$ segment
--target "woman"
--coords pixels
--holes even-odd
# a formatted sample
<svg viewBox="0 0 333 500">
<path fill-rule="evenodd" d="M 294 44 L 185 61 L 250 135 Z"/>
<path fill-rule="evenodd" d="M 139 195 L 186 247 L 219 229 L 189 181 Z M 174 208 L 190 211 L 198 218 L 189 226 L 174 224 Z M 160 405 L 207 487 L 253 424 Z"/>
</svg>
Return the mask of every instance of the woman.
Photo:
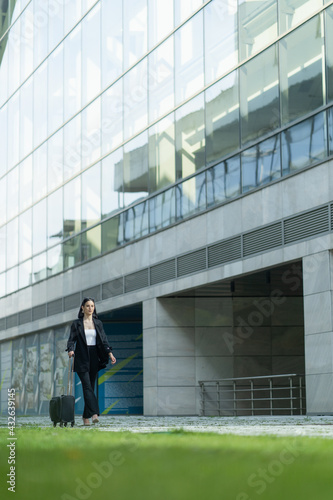
<svg viewBox="0 0 333 500">
<path fill-rule="evenodd" d="M 98 402 L 94 390 L 96 377 L 99 370 L 105 368 L 110 357 L 112 364 L 116 363 L 116 359 L 112 353 L 112 349 L 109 345 L 104 331 L 102 322 L 98 319 L 94 299 L 90 298 L 84 298 L 80 307 L 77 320 L 72 323 L 66 351 L 67 350 L 70 359 L 74 355 L 74 370 L 78 375 L 81 380 L 85 404 L 83 414 L 83 425 L 90 425 L 90 417 L 93 423 L 98 423 L 99 409 Z"/>
</svg>

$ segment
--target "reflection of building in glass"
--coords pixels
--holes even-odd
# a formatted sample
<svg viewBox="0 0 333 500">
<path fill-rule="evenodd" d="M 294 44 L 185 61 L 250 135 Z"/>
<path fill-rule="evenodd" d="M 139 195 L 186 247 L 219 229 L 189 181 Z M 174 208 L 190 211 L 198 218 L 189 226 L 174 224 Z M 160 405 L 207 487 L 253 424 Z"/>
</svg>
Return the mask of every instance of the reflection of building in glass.
<svg viewBox="0 0 333 500">
<path fill-rule="evenodd" d="M 211 0 L 101 0 L 93 2 L 69 2 L 57 0 L 50 5 L 42 0 L 1 0 L 0 9 L 0 257 L 1 349 L 8 350 L 8 342 L 13 341 L 11 362 L 1 361 L 0 370 L 18 389 L 22 412 L 46 411 L 46 401 L 61 390 L 66 366 L 63 349 L 64 333 L 85 291 L 93 291 L 105 315 L 118 308 L 142 304 L 143 312 L 149 301 L 168 296 L 202 297 L 211 281 L 236 279 L 291 262 L 303 262 L 303 280 L 306 260 L 312 252 L 329 252 L 331 244 L 321 238 L 332 229 L 331 177 L 329 168 L 333 152 L 333 6 L 328 0 Z M 161 401 L 175 390 L 177 383 L 160 373 L 158 386 L 149 380 L 145 389 L 146 413 L 167 411 Z M 237 361 L 229 365 L 206 359 L 187 368 L 195 374 L 184 387 L 196 387 L 200 365 L 208 377 L 238 374 Z M 281 335 L 275 328 L 299 327 L 309 332 L 306 309 L 302 321 L 272 324 L 269 336 Z M 299 362 L 281 364 L 277 371 L 305 370 L 304 356 L 312 350 L 306 345 Z M 244 374 L 273 373 L 279 363 L 267 366 L 258 362 Z M 198 356 L 200 331 L 194 320 L 180 325 L 194 329 L 193 356 Z M 212 297 L 231 296 L 238 290 L 224 284 Z M 254 342 L 251 355 L 263 356 L 265 340 Z M 49 372 L 45 366 L 47 356 L 53 356 Z M 229 319 L 218 327 L 236 327 Z M 36 373 L 29 368 L 32 357 L 36 362 Z M 218 357 L 229 356 L 220 345 Z M 308 397 L 312 400 L 309 374 Z M 209 268 L 220 266 L 215 274 Z"/>
</svg>

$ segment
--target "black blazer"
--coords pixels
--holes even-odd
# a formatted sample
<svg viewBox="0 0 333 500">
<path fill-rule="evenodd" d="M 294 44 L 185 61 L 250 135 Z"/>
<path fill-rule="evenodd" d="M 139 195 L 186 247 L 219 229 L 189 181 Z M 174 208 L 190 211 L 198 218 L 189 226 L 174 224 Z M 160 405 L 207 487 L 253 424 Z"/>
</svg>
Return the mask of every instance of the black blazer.
<svg viewBox="0 0 333 500">
<path fill-rule="evenodd" d="M 89 352 L 84 331 L 83 318 L 79 318 L 72 323 L 66 351 L 75 351 L 74 360 L 74 372 L 89 372 L 90 363 L 89 356 Z M 109 361 L 109 354 L 113 348 L 109 346 L 102 322 L 98 318 L 93 318 L 96 331 L 96 345 L 99 362 L 99 370 L 106 367 Z"/>
</svg>

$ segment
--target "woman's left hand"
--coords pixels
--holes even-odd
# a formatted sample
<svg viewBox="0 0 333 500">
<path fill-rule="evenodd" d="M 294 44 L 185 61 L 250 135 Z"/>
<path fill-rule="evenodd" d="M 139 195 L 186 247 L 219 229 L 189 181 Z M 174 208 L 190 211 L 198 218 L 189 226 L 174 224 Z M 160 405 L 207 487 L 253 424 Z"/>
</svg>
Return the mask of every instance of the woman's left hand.
<svg viewBox="0 0 333 500">
<path fill-rule="evenodd" d="M 114 364 L 116 363 L 116 359 L 112 353 L 111 351 L 109 354 L 110 360 L 111 358 L 111 363 Z"/>
</svg>

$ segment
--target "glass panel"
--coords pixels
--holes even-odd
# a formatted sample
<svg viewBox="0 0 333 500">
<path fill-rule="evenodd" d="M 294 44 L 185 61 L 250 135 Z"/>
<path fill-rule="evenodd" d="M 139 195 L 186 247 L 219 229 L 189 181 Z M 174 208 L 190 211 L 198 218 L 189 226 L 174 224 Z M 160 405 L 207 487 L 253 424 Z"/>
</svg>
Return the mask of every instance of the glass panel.
<svg viewBox="0 0 333 500">
<path fill-rule="evenodd" d="M 175 2 L 175 22 L 177 27 L 180 24 L 184 21 L 199 8 L 203 4 L 203 0 L 178 0 L 176 1 Z"/>
<path fill-rule="evenodd" d="M 205 165 L 205 145 L 204 102 L 204 95 L 201 94 L 187 103 L 176 111 L 176 163 L 177 179 L 188 176 L 192 174 Z"/>
<path fill-rule="evenodd" d="M 239 149 L 240 124 L 239 113 L 239 95 L 238 72 L 237 70 L 221 80 L 211 87 L 205 92 L 206 106 L 206 163 L 208 164 L 218 160 L 225 155 Z"/>
<path fill-rule="evenodd" d="M 34 67 L 37 67 L 43 59 L 47 56 L 48 52 L 48 16 L 46 11 L 45 13 L 45 0 L 34 0 L 33 4 L 34 6 Z"/>
<path fill-rule="evenodd" d="M 123 213 L 116 216 L 106 221 L 101 225 L 102 231 L 102 253 L 104 253 L 114 249 L 123 244 L 124 239 L 123 232 Z"/>
<path fill-rule="evenodd" d="M 7 208 L 7 176 L 0 179 L 0 225 L 4 224 L 6 222 L 7 218 L 6 214 Z"/>
<path fill-rule="evenodd" d="M 64 394 L 68 384 L 68 355 L 66 351 L 68 336 L 69 338 L 69 326 L 60 328 L 54 330 L 55 344 L 55 367 L 54 380 L 55 384 L 54 391 L 54 396 L 58 396 Z M 78 308 L 79 310 L 79 303 Z"/>
<path fill-rule="evenodd" d="M 50 134 L 62 125 L 63 121 L 63 96 L 64 89 L 63 82 L 63 43 L 48 57 L 48 134 Z"/>
<path fill-rule="evenodd" d="M 40 363 L 39 386 L 39 414 L 48 413 L 49 409 L 49 402 L 53 395 L 53 385 L 54 345 L 53 330 L 45 333 L 40 334 L 39 338 L 40 344 Z"/>
<path fill-rule="evenodd" d="M 206 208 L 206 173 L 204 172 L 176 186 L 177 194 L 177 219 L 182 219 L 201 211 Z"/>
<path fill-rule="evenodd" d="M 322 160 L 327 156 L 327 137 L 325 113 L 321 113 L 309 119 L 282 132 L 282 166 L 284 175 L 294 171 L 305 167 Z"/>
<path fill-rule="evenodd" d="M 176 199 L 175 195 L 176 191 L 176 188 L 172 188 L 160 194 L 149 200 L 149 210 L 150 214 L 149 221 L 149 231 L 153 232 L 168 226 L 174 223 L 176 219 Z"/>
<path fill-rule="evenodd" d="M 114 212 L 123 207 L 124 203 L 123 196 L 123 149 L 120 148 L 102 160 L 102 182 L 101 186 L 102 198 L 102 219 L 110 215 Z"/>
<path fill-rule="evenodd" d="M 20 119 L 19 98 L 20 92 L 18 92 L 8 101 L 8 166 L 8 170 L 18 163 L 19 159 L 19 149 L 18 144 L 20 144 Z"/>
<path fill-rule="evenodd" d="M 47 252 L 47 273 L 48 277 L 52 276 L 63 271 L 63 256 L 62 252 L 63 248 L 62 245 L 56 245 L 58 246 L 54 247 Z"/>
<path fill-rule="evenodd" d="M 78 111 L 80 110 L 81 106 L 81 24 L 75 28 L 75 29 L 64 41 L 64 120 L 66 121 Z"/>
<path fill-rule="evenodd" d="M 6 289 L 6 293 L 9 294 L 16 292 L 18 289 L 18 267 L 15 267 L 7 271 L 6 282 L 7 284 Z"/>
<path fill-rule="evenodd" d="M 19 167 L 19 199 L 20 211 L 22 211 L 26 208 L 31 205 L 32 201 L 32 182 L 33 178 L 32 163 L 32 157 L 31 155 L 21 163 Z"/>
<path fill-rule="evenodd" d="M 81 237 L 80 235 L 64 242 L 63 246 L 64 262 L 64 269 L 72 267 L 81 262 Z"/>
<path fill-rule="evenodd" d="M 6 268 L 6 226 L 4 226 L 0 228 L 0 273 L 2 273 Z"/>
<path fill-rule="evenodd" d="M 149 70 L 148 75 L 149 103 L 149 121 L 151 122 L 163 115 L 174 107 L 174 37 L 172 36 L 151 53 L 148 57 Z"/>
<path fill-rule="evenodd" d="M 280 41 L 280 76 L 282 107 L 282 119 L 284 124 L 289 122 L 303 115 L 316 109 L 324 104 L 324 94 L 323 67 L 324 47 L 323 28 L 321 20 L 321 16 L 317 16 Z"/>
<path fill-rule="evenodd" d="M 101 49 L 100 24 L 100 3 L 98 3 L 94 9 L 83 19 L 82 24 L 82 106 L 83 106 L 93 99 L 101 90 L 101 68 L 100 53 Z"/>
<path fill-rule="evenodd" d="M 33 209 L 33 254 L 36 254 L 46 249 L 46 241 L 47 237 L 46 230 L 46 201 L 45 199 L 33 206 L 32 211 Z"/>
<path fill-rule="evenodd" d="M 25 366 L 25 339 L 24 337 L 17 340 L 14 340 L 12 345 L 13 347 L 13 351 L 12 382 L 11 387 L 15 389 L 16 397 L 16 412 L 19 414 L 23 414 L 24 408 L 24 388 Z"/>
<path fill-rule="evenodd" d="M 332 155 L 333 153 L 333 108 L 329 108 L 328 113 L 328 127 L 329 145 L 329 155 Z"/>
<path fill-rule="evenodd" d="M 80 0 L 71 0 L 70 2 L 66 2 L 64 13 L 64 29 L 65 33 L 68 33 L 71 28 L 78 22 L 81 17 L 82 5 L 82 1 Z"/>
<path fill-rule="evenodd" d="M 138 64 L 124 76 L 124 140 L 135 134 L 142 129 L 147 126 L 148 111 L 147 82 L 147 58 Z"/>
<path fill-rule="evenodd" d="M 0 297 L 1 297 L 5 296 L 7 292 L 6 291 L 6 272 L 0 274 Z"/>
<path fill-rule="evenodd" d="M 203 15 L 201 11 L 175 33 L 175 77 L 176 99 L 176 105 L 189 97 L 194 94 L 204 86 L 203 51 Z"/>
<path fill-rule="evenodd" d="M 10 96 L 17 89 L 20 83 L 20 50 L 21 46 L 20 42 L 21 38 L 20 27 L 20 20 L 18 20 L 12 27 L 9 31 L 7 49 L 8 47 L 8 56 L 10 63 L 10 70 L 8 74 L 9 78 L 8 83 L 8 91 Z"/>
<path fill-rule="evenodd" d="M 123 29 L 122 12 L 123 4 L 122 0 L 101 0 L 102 16 L 101 49 L 102 47 L 102 88 L 104 88 L 111 84 L 122 72 L 123 68 L 123 41 L 122 37 L 123 33 Z"/>
<path fill-rule="evenodd" d="M 7 170 L 7 159 L 8 137 L 7 139 L 8 131 L 8 125 L 7 104 L 0 110 L 0 147 L 2 152 L 2 156 L 0 164 L 0 178 Z M 1 74 L 0 76 L 0 82 L 1 80 Z M 0 48 L 1 50 L 1 43 Z M 1 64 L 0 67 L 1 70 Z M 0 91 L 1 93 L 1 88 Z"/>
<path fill-rule="evenodd" d="M 64 180 L 66 181 L 77 173 L 81 170 L 81 114 L 79 114 L 64 126 Z"/>
<path fill-rule="evenodd" d="M 61 188 L 56 191 L 50 195 L 47 199 L 47 229 L 48 247 L 52 246 L 58 243 L 62 240 L 63 234 L 63 189 Z"/>
<path fill-rule="evenodd" d="M 175 134 L 174 113 L 165 118 L 149 129 L 149 191 L 153 192 L 162 188 L 175 182 Z"/>
<path fill-rule="evenodd" d="M 207 202 L 208 206 L 216 205 L 239 195 L 241 191 L 240 176 L 241 169 L 240 168 L 240 156 L 238 155 L 220 163 L 207 171 Z"/>
<path fill-rule="evenodd" d="M 0 109 L 3 104 L 8 98 L 8 50 L 7 46 L 8 40 L 8 36 L 5 36 L 0 42 L 0 99 Z M 1 110 L 0 113 L 1 115 Z"/>
<path fill-rule="evenodd" d="M 33 50 L 34 40 L 34 28 L 33 5 L 32 1 L 27 7 L 23 13 L 21 17 L 21 32 L 23 36 L 20 41 L 21 63 L 21 82 L 25 80 L 32 73 L 33 69 L 33 58 L 34 54 Z"/>
<path fill-rule="evenodd" d="M 30 335 L 26 337 L 26 360 L 25 383 L 25 414 L 36 414 L 38 411 L 38 396 L 39 388 L 38 377 L 39 355 L 38 335 Z"/>
<path fill-rule="evenodd" d="M 2 412 L 0 413 L 6 413 L 3 410 L 8 408 L 8 389 L 12 388 L 11 380 L 12 362 L 12 340 L 7 342 L 1 343 L 1 361 L 0 365 L 1 369 L 1 406 Z"/>
<path fill-rule="evenodd" d="M 95 162 L 101 156 L 101 98 L 97 98 L 94 102 L 84 109 L 82 113 L 82 137 L 81 148 L 82 168 L 85 168 Z"/>
<path fill-rule="evenodd" d="M 63 231 L 64 235 L 64 238 L 68 237 L 81 230 L 81 177 L 78 177 L 64 186 L 64 227 Z"/>
<path fill-rule="evenodd" d="M 13 217 L 18 213 L 19 209 L 19 202 L 18 198 L 19 192 L 19 167 L 16 167 L 8 173 L 7 178 L 7 221 Z"/>
<path fill-rule="evenodd" d="M 148 32 L 149 40 L 149 50 L 153 47 L 160 41 L 165 38 L 167 34 L 173 30 L 174 24 L 174 10 L 173 6 L 174 0 L 148 0 L 149 33 Z"/>
<path fill-rule="evenodd" d="M 37 201 L 45 195 L 47 191 L 47 144 L 45 143 L 33 153 L 33 202 Z"/>
<path fill-rule="evenodd" d="M 48 191 L 50 191 L 62 184 L 63 180 L 63 172 L 64 154 L 63 146 L 64 148 L 63 139 L 63 129 L 60 129 L 57 133 L 52 136 L 48 141 L 48 162 L 47 169 L 48 187 Z"/>
<path fill-rule="evenodd" d="M 32 284 L 32 261 L 31 259 L 21 264 L 20 264 L 18 268 L 19 284 L 19 289 L 29 286 Z"/>
<path fill-rule="evenodd" d="M 42 253 L 32 259 L 33 275 L 32 274 L 33 279 L 33 283 L 36 283 L 46 278 L 47 276 L 47 268 L 46 257 L 46 253 Z"/>
<path fill-rule="evenodd" d="M 103 155 L 109 152 L 123 142 L 123 95 L 122 80 L 120 80 L 113 85 L 106 91 L 102 94 L 102 153 Z"/>
<path fill-rule="evenodd" d="M 327 98 L 328 102 L 333 101 L 333 54 L 331 48 L 333 45 L 333 6 L 332 6 L 326 10 L 326 50 L 327 72 L 327 80 L 328 84 L 327 93 Z"/>
<path fill-rule="evenodd" d="M 309 16 L 320 8 L 323 4 L 323 0 L 278 0 L 279 14 L 279 28 L 280 34 L 291 29 Z"/>
<path fill-rule="evenodd" d="M 130 66 L 143 56 L 147 49 L 147 0 L 135 0 L 135 3 L 131 0 L 123 0 L 124 26 L 124 70 Z"/>
<path fill-rule="evenodd" d="M 21 87 L 20 94 L 20 156 L 21 158 L 27 155 L 32 150 L 33 140 L 33 90 L 32 79 L 30 79 Z"/>
<path fill-rule="evenodd" d="M 47 69 L 47 62 L 41 66 L 41 67 L 37 69 L 33 76 L 34 80 L 34 88 L 33 111 L 33 131 L 34 135 L 33 139 L 34 147 L 40 144 L 46 138 L 47 134 L 47 78 L 48 74 Z"/>
<path fill-rule="evenodd" d="M 142 203 L 135 206 L 124 212 L 124 222 L 125 242 L 140 238 L 148 234 L 148 200 Z"/>
<path fill-rule="evenodd" d="M 85 261 L 92 258 L 96 257 L 101 254 L 101 226 L 99 225 L 82 234 L 82 260 Z"/>
<path fill-rule="evenodd" d="M 256 187 L 261 186 L 281 176 L 280 138 L 281 136 L 277 135 L 243 152 L 241 157 L 242 165 L 242 192 L 245 192 Z"/>
<path fill-rule="evenodd" d="M 48 11 L 49 25 L 48 29 L 49 35 L 49 52 L 60 42 L 64 35 L 64 4 L 68 4 L 68 1 L 60 0 L 49 2 Z"/>
<path fill-rule="evenodd" d="M 125 206 L 130 204 L 148 195 L 148 141 L 147 132 L 144 132 L 124 146 L 124 198 Z"/>
<path fill-rule="evenodd" d="M 82 200 L 82 230 L 98 222 L 101 218 L 101 172 L 100 163 L 97 164 L 86 171 L 82 174 L 82 192 L 81 196 Z"/>
<path fill-rule="evenodd" d="M 279 85 L 277 45 L 274 45 L 241 67 L 240 77 L 241 135 L 243 144 L 262 136 L 278 127 L 280 122 L 279 115 Z"/>
<path fill-rule="evenodd" d="M 31 257 L 32 255 L 32 208 L 23 213 L 19 217 L 19 261 L 21 262 Z"/>
<path fill-rule="evenodd" d="M 7 268 L 10 268 L 18 263 L 18 218 L 16 218 L 7 224 Z"/>
<path fill-rule="evenodd" d="M 240 43 L 240 54 L 241 60 L 246 59 L 273 41 L 277 36 L 277 0 L 260 0 L 256 1 L 250 0 L 239 0 Z"/>
<path fill-rule="evenodd" d="M 205 7 L 204 11 L 205 33 L 205 83 L 208 84 L 224 74 L 238 63 L 238 37 L 237 14 L 237 2 L 213 1 Z"/>
</svg>

